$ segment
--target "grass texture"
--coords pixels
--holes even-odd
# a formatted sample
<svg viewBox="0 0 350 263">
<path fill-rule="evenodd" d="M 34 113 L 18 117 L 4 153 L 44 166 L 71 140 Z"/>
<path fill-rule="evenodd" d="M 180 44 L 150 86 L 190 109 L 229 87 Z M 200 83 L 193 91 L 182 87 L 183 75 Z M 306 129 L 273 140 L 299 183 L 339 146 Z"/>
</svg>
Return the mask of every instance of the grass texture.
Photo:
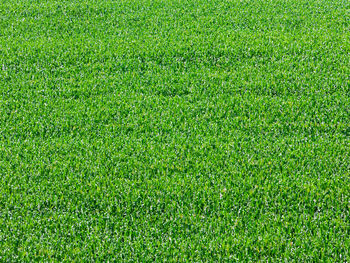
<svg viewBox="0 0 350 263">
<path fill-rule="evenodd" d="M 350 262 L 350 2 L 345 0 L 108 0 L 102 1 L 0 0 L 0 262 L 46 261 L 51 262 L 155 262 L 307 262 Z"/>
</svg>

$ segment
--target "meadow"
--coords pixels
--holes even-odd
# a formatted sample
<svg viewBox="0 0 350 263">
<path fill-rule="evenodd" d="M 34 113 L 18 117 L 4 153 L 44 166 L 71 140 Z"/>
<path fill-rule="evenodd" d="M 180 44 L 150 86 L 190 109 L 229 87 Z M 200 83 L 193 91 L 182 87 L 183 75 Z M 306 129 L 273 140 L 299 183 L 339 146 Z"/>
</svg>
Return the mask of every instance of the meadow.
<svg viewBox="0 0 350 263">
<path fill-rule="evenodd" d="M 350 0 L 338 0 L 76 0 L 0 0 L 0 262 L 92 262 L 350 262 Z"/>
</svg>

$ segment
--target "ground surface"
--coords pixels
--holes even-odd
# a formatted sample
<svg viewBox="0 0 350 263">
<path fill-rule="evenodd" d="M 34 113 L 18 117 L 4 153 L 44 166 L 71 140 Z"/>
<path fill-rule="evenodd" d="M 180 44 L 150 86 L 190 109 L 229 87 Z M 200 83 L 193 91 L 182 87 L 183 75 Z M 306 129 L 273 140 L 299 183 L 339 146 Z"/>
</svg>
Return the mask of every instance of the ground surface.
<svg viewBox="0 0 350 263">
<path fill-rule="evenodd" d="M 0 261 L 25 261 L 29 260 L 78 261 L 194 261 L 316 261 L 320 260 L 349 261 L 350 231 L 349 197 L 350 89 L 350 2 L 343 0 L 265 0 L 225 0 L 57 1 L 1 0 L 0 5 Z"/>
</svg>

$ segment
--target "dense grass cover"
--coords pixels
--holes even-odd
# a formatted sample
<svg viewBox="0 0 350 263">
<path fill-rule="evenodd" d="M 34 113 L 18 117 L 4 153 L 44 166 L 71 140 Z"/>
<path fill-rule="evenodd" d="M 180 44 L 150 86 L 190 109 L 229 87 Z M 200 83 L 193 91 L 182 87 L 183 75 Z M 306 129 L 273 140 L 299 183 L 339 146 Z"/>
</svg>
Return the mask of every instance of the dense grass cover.
<svg viewBox="0 0 350 263">
<path fill-rule="evenodd" d="M 334 261 L 350 261 L 350 172 L 350 2 L 345 0 L 146 0 L 98 1 L 2 0 L 0 6 L 0 262 L 37 260 L 58 261 L 187 261 Z"/>
</svg>

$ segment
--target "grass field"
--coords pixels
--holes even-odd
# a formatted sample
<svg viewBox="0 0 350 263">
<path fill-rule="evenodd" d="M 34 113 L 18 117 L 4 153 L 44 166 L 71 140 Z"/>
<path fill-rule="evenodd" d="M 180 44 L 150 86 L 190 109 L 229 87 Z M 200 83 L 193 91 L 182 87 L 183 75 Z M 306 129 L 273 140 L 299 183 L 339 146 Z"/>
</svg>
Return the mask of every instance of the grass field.
<svg viewBox="0 0 350 263">
<path fill-rule="evenodd" d="M 350 262 L 350 0 L 140 0 L 100 1 L 0 0 L 0 262 L 49 261 L 202 262 L 207 261 L 252 262 L 262 261 L 307 262 Z"/>
</svg>

